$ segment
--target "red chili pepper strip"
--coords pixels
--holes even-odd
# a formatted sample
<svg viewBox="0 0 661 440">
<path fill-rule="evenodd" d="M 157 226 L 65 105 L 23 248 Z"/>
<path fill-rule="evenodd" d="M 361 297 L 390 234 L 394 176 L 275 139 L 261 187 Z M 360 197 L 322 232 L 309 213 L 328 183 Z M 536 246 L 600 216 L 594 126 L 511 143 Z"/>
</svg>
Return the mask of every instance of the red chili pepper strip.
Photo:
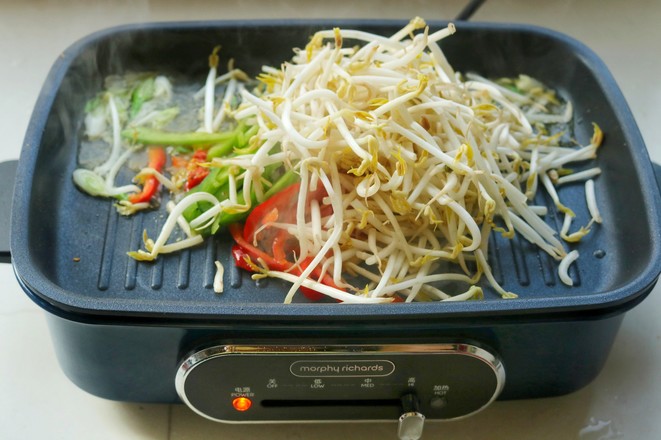
<svg viewBox="0 0 661 440">
<path fill-rule="evenodd" d="M 189 190 L 200 184 L 209 173 L 210 172 L 209 168 L 200 166 L 199 163 L 207 161 L 207 150 L 197 150 L 193 155 L 187 166 L 189 172 L 186 180 L 185 189 Z"/>
<path fill-rule="evenodd" d="M 198 161 L 202 162 L 207 160 L 208 151 L 203 149 L 197 149 L 193 154 L 192 159 Z"/>
<path fill-rule="evenodd" d="M 153 176 L 146 177 L 146 179 L 141 192 L 136 194 L 129 195 L 129 201 L 134 204 L 139 203 L 144 203 L 149 202 L 156 193 L 160 185 L 158 179 Z M 166 162 L 166 155 L 165 150 L 161 147 L 149 147 L 147 152 L 148 154 L 148 167 L 152 168 L 161 173 Z"/>
<path fill-rule="evenodd" d="M 241 268 L 253 272 L 255 268 L 248 263 L 249 258 L 253 264 L 257 264 L 260 259 L 272 270 L 289 271 L 296 275 L 300 275 L 308 266 L 313 259 L 310 257 L 303 261 L 300 266 L 293 269 L 294 264 L 284 259 L 274 258 L 257 248 L 246 242 L 242 235 L 240 225 L 233 224 L 228 227 L 230 232 L 237 244 L 232 247 L 231 253 L 236 265 Z M 321 267 L 316 267 L 312 273 L 312 278 L 318 280 L 324 284 L 334 288 L 338 288 L 330 275 L 326 274 L 319 280 L 321 273 Z M 303 286 L 299 289 L 309 300 L 316 301 L 322 299 L 324 295 L 312 289 Z"/>
<path fill-rule="evenodd" d="M 343 290 L 336 285 L 333 279 L 329 274 L 325 274 L 319 280 L 321 273 L 321 267 L 317 266 L 312 272 L 312 278 L 330 287 L 337 288 L 335 289 Z M 325 295 L 313 289 L 301 286 L 300 290 L 307 298 L 313 301 L 317 301 L 325 297 Z M 297 273 L 300 274 L 309 266 L 313 259 L 312 257 L 307 257 L 300 265 L 300 271 Z"/>
<path fill-rule="evenodd" d="M 252 242 L 254 238 L 254 234 L 257 229 L 264 224 L 269 215 L 274 209 L 278 210 L 279 221 L 290 222 L 295 218 L 296 205 L 293 201 L 297 200 L 297 196 L 300 190 L 300 183 L 296 183 L 275 194 L 271 197 L 255 207 L 247 218 L 244 228 L 244 237 L 247 242 Z M 282 212 L 285 218 L 279 217 Z"/>
<path fill-rule="evenodd" d="M 302 286 L 299 289 L 304 296 L 308 299 L 312 301 L 318 301 L 324 298 L 325 295 L 308 287 Z"/>
<path fill-rule="evenodd" d="M 278 260 L 269 255 L 265 252 L 257 248 L 245 240 L 242 233 L 241 225 L 237 224 L 230 224 L 229 230 L 237 245 L 252 259 L 255 264 L 258 264 L 259 259 L 263 260 L 266 265 L 271 269 L 281 271 L 288 270 L 293 264 L 286 260 Z"/>
<path fill-rule="evenodd" d="M 313 257 L 308 257 L 298 266 L 293 262 L 287 260 L 288 255 L 293 256 L 297 248 L 297 244 L 292 245 L 293 237 L 286 230 L 279 228 L 271 228 L 267 226 L 273 222 L 292 223 L 296 220 L 296 206 L 300 190 L 300 183 L 291 185 L 255 207 L 248 217 L 241 233 L 237 224 L 230 225 L 230 231 L 237 244 L 232 250 L 232 254 L 238 267 L 251 271 L 255 268 L 246 262 L 249 257 L 255 264 L 260 258 L 271 270 L 288 271 L 294 275 L 300 276 L 312 261 Z M 321 275 L 321 267 L 316 267 L 312 272 L 310 277 L 328 286 L 339 289 L 329 274 Z M 325 295 L 307 287 L 301 286 L 300 290 L 309 299 L 315 301 L 322 299 Z M 325 189 L 322 187 L 317 190 L 308 194 L 308 203 L 312 200 L 321 201 L 326 195 Z M 322 216 L 329 215 L 332 211 L 331 207 L 322 206 Z M 257 233 L 257 246 L 253 245 Z"/>
<path fill-rule="evenodd" d="M 253 271 L 253 267 L 249 264 L 247 260 L 252 257 L 247 253 L 242 247 L 238 245 L 234 245 L 231 250 L 232 256 L 237 267 L 244 269 L 248 271 Z"/>
<path fill-rule="evenodd" d="M 188 164 L 188 159 L 184 158 L 180 156 L 172 155 L 171 158 L 171 163 L 174 168 L 186 168 Z"/>
<path fill-rule="evenodd" d="M 285 247 L 286 243 L 291 236 L 288 233 L 288 232 L 280 228 L 275 235 L 272 241 L 272 250 L 274 258 L 279 259 L 286 260 L 286 251 Z"/>
<path fill-rule="evenodd" d="M 189 190 L 195 187 L 201 183 L 206 177 L 209 173 L 209 169 L 201 166 L 197 166 L 189 172 L 186 182 L 185 189 Z"/>
<path fill-rule="evenodd" d="M 328 273 L 324 273 L 323 277 L 320 278 L 322 272 L 322 268 L 318 265 L 311 273 L 311 278 L 318 280 L 322 283 L 330 287 L 342 290 L 335 283 L 332 277 Z M 300 265 L 300 274 L 308 267 L 313 260 L 313 257 L 307 257 Z"/>
</svg>

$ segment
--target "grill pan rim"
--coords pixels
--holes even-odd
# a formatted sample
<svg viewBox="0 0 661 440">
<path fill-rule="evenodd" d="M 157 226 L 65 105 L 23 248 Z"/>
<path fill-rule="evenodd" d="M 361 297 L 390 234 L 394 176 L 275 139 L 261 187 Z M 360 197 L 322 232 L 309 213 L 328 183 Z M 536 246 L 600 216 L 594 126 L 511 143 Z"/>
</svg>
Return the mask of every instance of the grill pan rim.
<svg viewBox="0 0 661 440">
<path fill-rule="evenodd" d="M 659 220 L 661 216 L 661 199 L 647 151 L 629 108 L 614 79 L 604 64 L 591 49 L 571 37 L 552 30 L 531 25 L 471 22 L 458 24 L 457 28 L 506 30 L 544 35 L 570 45 L 582 59 L 600 73 L 598 79 L 607 93 L 632 149 L 635 171 L 644 185 L 641 192 L 651 235 L 651 256 L 649 264 L 624 286 L 602 293 L 574 298 L 564 295 L 559 298 L 529 298 L 506 301 L 473 301 L 461 303 L 436 303 L 370 306 L 363 305 L 295 304 L 290 305 L 266 304 L 219 304 L 217 308 L 193 304 L 159 304 L 157 308 L 139 301 L 118 301 L 84 297 L 72 297 L 69 292 L 54 283 L 38 270 L 30 250 L 27 234 L 20 233 L 21 225 L 27 224 L 28 209 L 39 148 L 48 115 L 60 85 L 70 66 L 81 51 L 94 42 L 132 30 L 219 28 L 239 27 L 322 26 L 351 26 L 366 25 L 385 26 L 404 25 L 404 20 L 356 20 L 269 20 L 244 22 L 238 21 L 200 21 L 136 24 L 123 25 L 103 30 L 85 37 L 66 49 L 53 65 L 38 99 L 28 127 L 18 167 L 12 213 L 12 258 L 16 275 L 26 292 L 42 300 L 63 315 L 77 317 L 124 316 L 132 320 L 165 318 L 175 320 L 190 319 L 222 320 L 227 318 L 246 319 L 261 319 L 285 317 L 324 319 L 349 318 L 380 319 L 385 317 L 407 319 L 414 317 L 452 317 L 488 315 L 543 315 L 589 310 L 605 310 L 623 306 L 650 292 L 661 271 L 661 241 Z M 436 27 L 445 22 L 429 22 Z"/>
</svg>

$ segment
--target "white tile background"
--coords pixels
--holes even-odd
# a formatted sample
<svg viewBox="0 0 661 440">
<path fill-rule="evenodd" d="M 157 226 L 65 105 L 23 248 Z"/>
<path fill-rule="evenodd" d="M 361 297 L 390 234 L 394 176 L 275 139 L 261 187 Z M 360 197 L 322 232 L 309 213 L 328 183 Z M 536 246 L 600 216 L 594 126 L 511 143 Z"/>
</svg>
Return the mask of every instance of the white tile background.
<svg viewBox="0 0 661 440">
<path fill-rule="evenodd" d="M 395 438 L 395 424 L 223 425 L 204 420 L 181 405 L 147 405 L 111 402 L 88 395 L 71 384 L 58 367 L 41 310 L 27 299 L 19 287 L 9 265 L 0 265 L 0 381 L 0 439 L 290 439 L 338 439 Z M 135 1 L 69 0 L 32 1 L 4 0 L 0 7 L 0 160 L 17 159 L 32 108 L 50 66 L 60 51 L 77 39 L 99 29 L 123 23 L 169 20 L 332 17 L 407 18 L 417 15 L 430 19 L 452 18 L 465 1 L 342 1 L 265 1 L 139 0 Z M 661 439 L 661 373 L 661 288 L 657 287 L 644 303 L 627 314 L 605 369 L 591 385 L 571 395 L 537 400 L 498 402 L 474 417 L 458 422 L 427 424 L 424 438 L 473 439 Z M 661 54 L 661 3 L 653 0 L 618 1 L 614 0 L 552 1 L 488 0 L 473 20 L 530 23 L 552 28 L 582 40 L 602 57 L 618 81 L 634 113 L 653 160 L 661 163 Z M 581 437 L 581 429 L 603 422 L 604 427 Z"/>
</svg>

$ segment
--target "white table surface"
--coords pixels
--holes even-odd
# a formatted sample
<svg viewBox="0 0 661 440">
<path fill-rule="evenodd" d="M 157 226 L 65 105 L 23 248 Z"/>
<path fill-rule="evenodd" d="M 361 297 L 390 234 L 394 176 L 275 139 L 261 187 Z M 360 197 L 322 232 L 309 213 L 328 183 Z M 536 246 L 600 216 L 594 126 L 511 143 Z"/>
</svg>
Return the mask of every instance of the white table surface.
<svg viewBox="0 0 661 440">
<path fill-rule="evenodd" d="M 246 425 L 221 425 L 200 418 L 183 405 L 153 405 L 111 402 L 87 394 L 68 381 L 57 364 L 42 311 L 23 294 L 9 265 L 0 265 L 0 392 L 0 439 L 336 439 L 395 438 L 395 423 Z M 52 62 L 64 48 L 90 32 L 118 24 L 170 20 L 333 17 L 392 18 L 407 19 L 416 15 L 431 19 L 453 18 L 465 1 L 303 1 L 277 1 L 125 0 L 31 1 L 5 0 L 0 5 L 0 161 L 18 157 L 32 108 Z M 498 402 L 471 418 L 456 422 L 427 424 L 424 439 L 650 439 L 661 438 L 661 285 L 639 306 L 627 314 L 604 370 L 591 385 L 567 396 L 533 400 Z M 661 17 L 661 3 L 654 0 L 615 1 L 600 0 L 534 2 L 522 0 L 488 0 L 473 20 L 538 24 L 569 34 L 590 46 L 608 64 L 630 105 L 654 161 L 661 162 Z"/>
</svg>

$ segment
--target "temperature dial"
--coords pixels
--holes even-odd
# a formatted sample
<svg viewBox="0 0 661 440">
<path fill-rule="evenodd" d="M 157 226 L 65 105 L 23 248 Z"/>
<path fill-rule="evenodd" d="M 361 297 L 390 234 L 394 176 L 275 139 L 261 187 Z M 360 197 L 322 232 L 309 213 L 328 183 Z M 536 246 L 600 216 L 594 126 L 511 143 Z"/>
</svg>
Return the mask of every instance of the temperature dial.
<svg viewBox="0 0 661 440">
<path fill-rule="evenodd" d="M 419 412 L 419 403 L 416 395 L 410 393 L 402 397 L 402 406 L 404 413 L 399 417 L 398 436 L 400 440 L 417 440 L 421 438 L 424 426 L 425 416 Z"/>
</svg>

